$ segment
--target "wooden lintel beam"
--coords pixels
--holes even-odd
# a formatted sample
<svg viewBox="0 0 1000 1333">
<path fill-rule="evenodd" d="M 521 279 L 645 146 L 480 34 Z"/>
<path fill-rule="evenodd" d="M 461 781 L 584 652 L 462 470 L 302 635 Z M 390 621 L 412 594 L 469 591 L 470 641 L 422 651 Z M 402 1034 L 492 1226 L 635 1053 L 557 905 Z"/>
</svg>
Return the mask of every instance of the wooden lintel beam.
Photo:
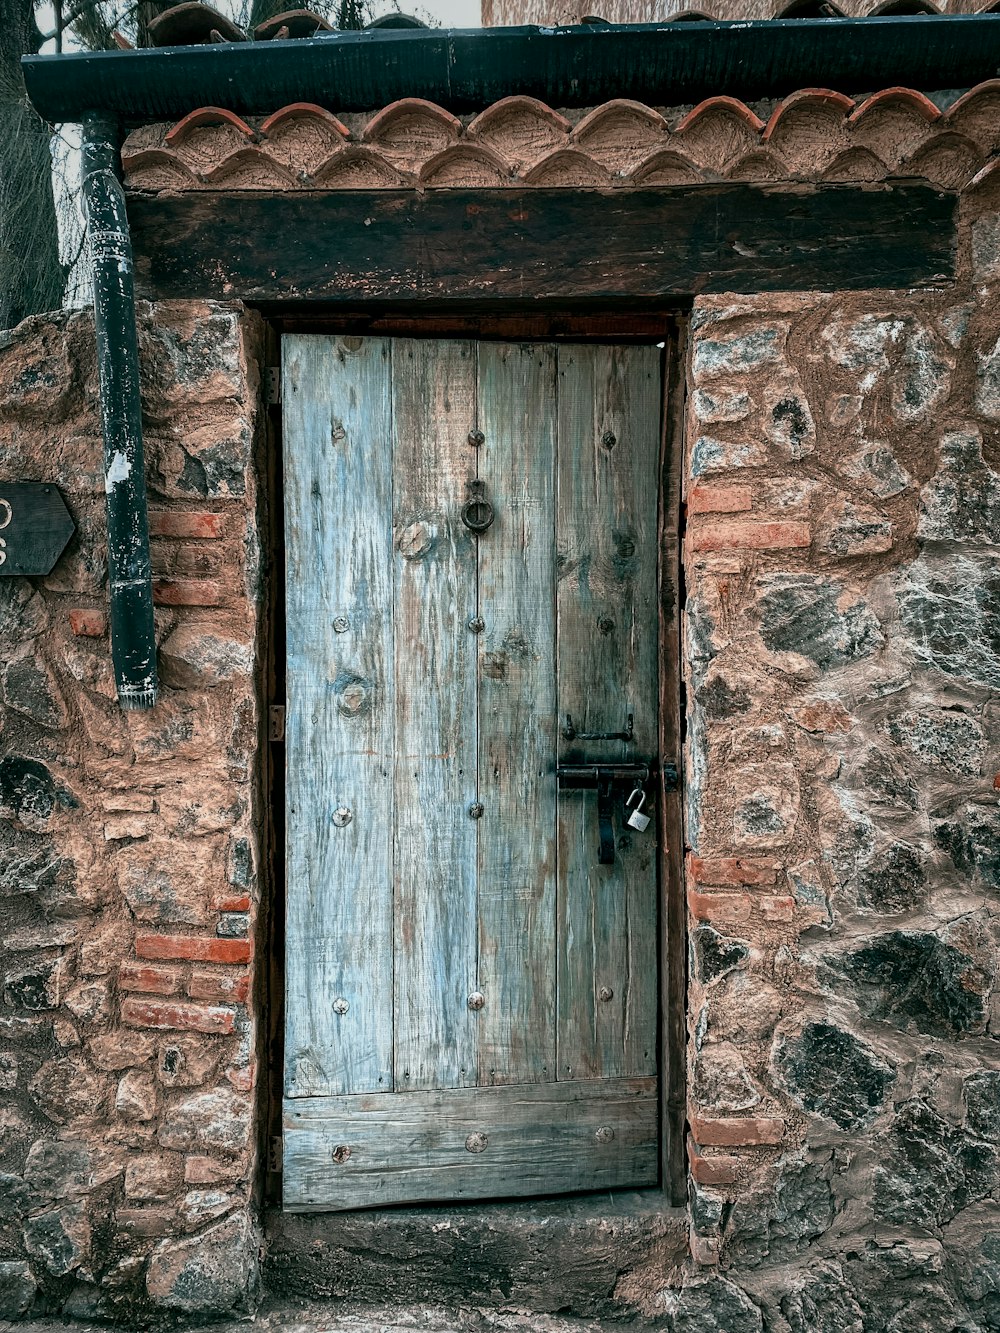
<svg viewBox="0 0 1000 1333">
<path fill-rule="evenodd" d="M 923 183 L 905 181 L 868 186 L 727 184 L 642 190 L 481 189 L 393 190 L 263 193 L 192 192 L 128 197 L 139 293 L 144 297 L 240 299 L 256 303 L 316 303 L 344 307 L 382 303 L 405 307 L 481 303 L 575 305 L 684 299 L 700 292 L 904 288 L 950 280 L 955 264 L 955 196 Z"/>
</svg>

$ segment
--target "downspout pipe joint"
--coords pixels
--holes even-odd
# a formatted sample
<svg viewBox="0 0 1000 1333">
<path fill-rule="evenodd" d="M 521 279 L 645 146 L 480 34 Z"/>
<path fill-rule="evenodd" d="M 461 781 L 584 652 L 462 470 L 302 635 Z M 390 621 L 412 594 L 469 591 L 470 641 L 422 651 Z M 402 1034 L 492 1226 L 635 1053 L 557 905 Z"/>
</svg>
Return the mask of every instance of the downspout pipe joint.
<svg viewBox="0 0 1000 1333">
<path fill-rule="evenodd" d="M 123 189 L 118 178 L 120 134 L 116 120 L 95 114 L 84 118 L 82 185 L 92 270 L 106 497 L 110 604 L 111 647 L 118 698 L 122 709 L 140 710 L 154 707 L 158 686 L 142 426 L 132 251 Z"/>
</svg>

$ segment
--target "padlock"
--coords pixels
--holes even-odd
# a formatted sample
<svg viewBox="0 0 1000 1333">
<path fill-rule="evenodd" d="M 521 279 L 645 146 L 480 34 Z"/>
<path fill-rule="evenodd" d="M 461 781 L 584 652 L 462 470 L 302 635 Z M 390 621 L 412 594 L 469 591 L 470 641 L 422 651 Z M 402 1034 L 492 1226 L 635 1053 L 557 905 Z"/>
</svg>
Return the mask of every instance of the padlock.
<svg viewBox="0 0 1000 1333">
<path fill-rule="evenodd" d="M 647 796 L 641 787 L 636 787 L 626 801 L 626 807 L 630 807 L 630 813 L 626 822 L 629 827 L 638 831 L 643 831 L 647 829 L 651 821 L 651 817 L 641 812 Z M 632 809 L 633 804 L 638 796 L 638 801 Z"/>
</svg>

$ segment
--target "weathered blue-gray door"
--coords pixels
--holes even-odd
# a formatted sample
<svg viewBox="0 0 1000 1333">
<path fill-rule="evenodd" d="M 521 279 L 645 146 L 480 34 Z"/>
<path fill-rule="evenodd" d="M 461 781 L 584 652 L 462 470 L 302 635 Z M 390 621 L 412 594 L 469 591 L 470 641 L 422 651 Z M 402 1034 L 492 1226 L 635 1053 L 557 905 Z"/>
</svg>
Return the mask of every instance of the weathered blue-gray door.
<svg viewBox="0 0 1000 1333">
<path fill-rule="evenodd" d="M 283 351 L 287 613 L 287 966 L 284 1115 L 284 1200 L 288 1209 L 338 1209 L 409 1201 L 540 1194 L 657 1182 L 657 821 L 642 833 L 626 828 L 622 789 L 615 794 L 615 864 L 599 864 L 597 793 L 558 787 L 558 764 L 655 760 L 657 747 L 657 529 L 661 387 L 660 351 L 646 346 L 508 344 L 305 335 L 285 337 Z M 633 717 L 633 740 L 584 740 L 579 733 L 625 731 Z"/>
</svg>

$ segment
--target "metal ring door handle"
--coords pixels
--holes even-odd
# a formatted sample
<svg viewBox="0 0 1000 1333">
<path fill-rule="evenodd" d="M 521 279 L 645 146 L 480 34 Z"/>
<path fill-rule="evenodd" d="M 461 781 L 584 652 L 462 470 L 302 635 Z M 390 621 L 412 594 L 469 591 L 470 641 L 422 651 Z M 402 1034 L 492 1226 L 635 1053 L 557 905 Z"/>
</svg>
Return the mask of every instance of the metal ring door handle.
<svg viewBox="0 0 1000 1333">
<path fill-rule="evenodd" d="M 463 507 L 461 513 L 463 524 L 472 532 L 478 534 L 486 532 L 495 521 L 495 511 L 493 506 L 485 496 L 485 484 L 481 481 L 477 480 L 469 483 L 470 498 Z"/>
</svg>

